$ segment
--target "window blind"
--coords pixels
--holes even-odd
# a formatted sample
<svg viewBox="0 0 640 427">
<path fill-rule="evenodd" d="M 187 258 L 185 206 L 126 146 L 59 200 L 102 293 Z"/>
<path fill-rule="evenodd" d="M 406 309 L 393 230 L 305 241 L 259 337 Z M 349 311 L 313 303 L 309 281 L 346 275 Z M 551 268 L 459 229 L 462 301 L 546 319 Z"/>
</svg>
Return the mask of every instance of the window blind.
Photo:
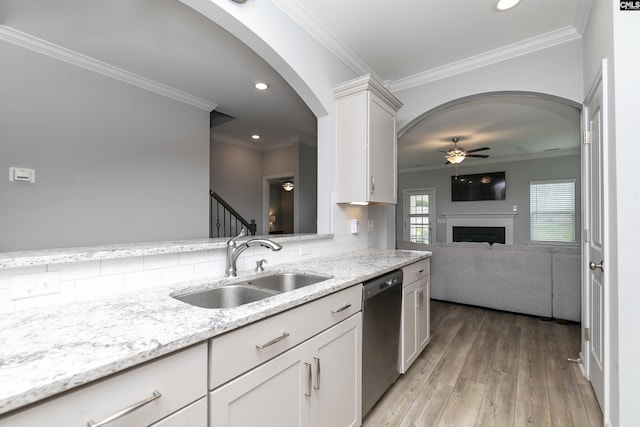
<svg viewBox="0 0 640 427">
<path fill-rule="evenodd" d="M 530 181 L 530 229 L 532 242 L 538 242 L 575 243 L 575 180 L 559 180 L 557 181 Z"/>
</svg>

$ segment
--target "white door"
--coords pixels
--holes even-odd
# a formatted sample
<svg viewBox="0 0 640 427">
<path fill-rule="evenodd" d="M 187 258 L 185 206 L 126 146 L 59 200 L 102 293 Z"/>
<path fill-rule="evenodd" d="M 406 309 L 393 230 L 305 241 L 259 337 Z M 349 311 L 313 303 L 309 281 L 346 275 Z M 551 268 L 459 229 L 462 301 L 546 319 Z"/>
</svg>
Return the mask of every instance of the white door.
<svg viewBox="0 0 640 427">
<path fill-rule="evenodd" d="M 606 280 L 605 245 L 607 233 L 607 223 L 605 219 L 605 208 L 607 200 L 606 185 L 607 174 L 606 157 L 607 141 L 604 126 L 606 122 L 606 111 L 603 107 L 603 97 L 606 86 L 606 61 L 601 74 L 596 80 L 585 101 L 585 148 L 584 152 L 585 180 L 585 207 L 584 211 L 585 231 L 583 258 L 584 269 L 583 282 L 583 311 L 587 315 L 583 317 L 583 328 L 588 326 L 588 332 L 583 335 L 583 352 L 586 352 L 585 368 L 601 407 L 604 408 L 605 398 L 605 376 L 607 363 L 605 351 L 607 297 Z"/>
<path fill-rule="evenodd" d="M 304 427 L 309 425 L 309 401 L 311 397 L 311 364 L 306 362 L 308 351 L 306 346 L 297 346 L 247 373 L 212 391 L 209 396 L 209 408 L 210 426 L 215 427 L 247 427 L 251 426 L 270 427 Z"/>
<path fill-rule="evenodd" d="M 435 188 L 427 188 L 423 189 L 404 190 L 404 240 L 419 243 L 430 244 L 435 242 L 435 193 Z"/>
</svg>

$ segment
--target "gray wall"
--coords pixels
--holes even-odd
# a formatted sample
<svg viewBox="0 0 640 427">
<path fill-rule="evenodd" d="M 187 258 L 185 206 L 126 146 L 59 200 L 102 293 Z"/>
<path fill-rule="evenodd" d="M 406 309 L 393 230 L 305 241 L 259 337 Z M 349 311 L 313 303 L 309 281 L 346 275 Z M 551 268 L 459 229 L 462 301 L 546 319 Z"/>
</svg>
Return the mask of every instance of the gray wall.
<svg viewBox="0 0 640 427">
<path fill-rule="evenodd" d="M 399 199 L 396 224 L 396 233 L 399 240 L 403 240 L 403 218 L 404 214 L 403 191 L 407 190 L 432 187 L 436 188 L 436 219 L 443 218 L 442 213 L 503 213 L 512 212 L 512 208 L 515 204 L 518 210 L 514 220 L 514 244 L 526 244 L 530 242 L 529 220 L 529 182 L 533 180 L 562 179 L 576 179 L 576 238 L 579 238 L 581 227 L 580 209 L 581 203 L 580 193 L 581 185 L 580 173 L 581 167 L 580 156 L 573 156 L 508 162 L 482 165 L 480 160 L 477 165 L 471 166 L 459 167 L 458 174 L 465 174 L 506 171 L 506 199 L 502 201 L 451 202 L 451 176 L 455 175 L 455 168 L 451 167 L 429 171 L 405 173 L 400 173 L 398 177 L 399 186 L 398 193 Z M 446 224 L 436 224 L 436 242 L 446 242 Z"/>
<path fill-rule="evenodd" d="M 297 185 L 299 189 L 296 194 L 295 201 L 295 212 L 297 212 L 295 219 L 295 228 L 297 233 L 315 233 L 317 229 L 316 219 L 317 215 L 317 152 L 316 148 L 303 144 L 298 144 L 298 160 Z"/>
<path fill-rule="evenodd" d="M 211 189 L 216 192 L 247 220 L 255 219 L 258 226 L 257 233 L 263 235 L 261 216 L 263 199 L 262 198 L 262 152 L 256 151 L 226 143 L 216 141 L 211 139 L 210 182 Z"/>
<path fill-rule="evenodd" d="M 5 42 L 0 42 L 0 177 L 0 251 L 206 237 L 208 233 L 208 113 L 124 83 Z M 36 184 L 8 183 L 8 170 L 11 165 L 36 169 Z"/>
<path fill-rule="evenodd" d="M 317 210 L 317 157 L 315 148 L 302 144 L 292 145 L 273 150 L 262 152 L 211 139 L 211 167 L 210 182 L 211 188 L 219 194 L 247 220 L 255 219 L 257 224 L 257 234 L 267 234 L 268 230 L 263 229 L 262 213 L 263 195 L 263 177 L 293 174 L 295 186 L 293 191 L 294 205 L 294 233 L 315 233 L 317 228 L 316 224 Z"/>
</svg>

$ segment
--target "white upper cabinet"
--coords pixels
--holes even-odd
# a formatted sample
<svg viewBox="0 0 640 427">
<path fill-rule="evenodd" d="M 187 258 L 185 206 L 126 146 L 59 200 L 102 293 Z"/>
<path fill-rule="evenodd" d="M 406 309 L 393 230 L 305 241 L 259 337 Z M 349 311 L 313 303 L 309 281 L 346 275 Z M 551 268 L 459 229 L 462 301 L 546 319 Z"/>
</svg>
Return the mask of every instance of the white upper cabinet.
<svg viewBox="0 0 640 427">
<path fill-rule="evenodd" d="M 337 164 L 337 203 L 378 203 L 393 204 L 397 203 L 397 153 L 396 114 L 402 103 L 376 79 L 369 74 L 342 84 L 333 89 L 336 100 Z"/>
</svg>

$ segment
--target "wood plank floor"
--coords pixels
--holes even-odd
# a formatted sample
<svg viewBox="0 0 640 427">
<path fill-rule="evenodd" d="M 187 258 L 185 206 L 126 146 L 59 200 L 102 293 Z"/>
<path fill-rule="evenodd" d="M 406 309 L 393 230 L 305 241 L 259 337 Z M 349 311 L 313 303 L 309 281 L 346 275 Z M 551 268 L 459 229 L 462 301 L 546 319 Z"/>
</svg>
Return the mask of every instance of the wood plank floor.
<svg viewBox="0 0 640 427">
<path fill-rule="evenodd" d="M 561 324 L 532 317 L 431 300 L 431 342 L 405 375 L 401 376 L 363 421 L 363 427 L 448 426 L 458 427 L 473 426 L 602 426 L 602 414 L 590 384 L 583 376 L 578 366 L 567 361 L 568 357 L 577 358 L 580 350 L 580 326 L 576 324 Z"/>
</svg>

